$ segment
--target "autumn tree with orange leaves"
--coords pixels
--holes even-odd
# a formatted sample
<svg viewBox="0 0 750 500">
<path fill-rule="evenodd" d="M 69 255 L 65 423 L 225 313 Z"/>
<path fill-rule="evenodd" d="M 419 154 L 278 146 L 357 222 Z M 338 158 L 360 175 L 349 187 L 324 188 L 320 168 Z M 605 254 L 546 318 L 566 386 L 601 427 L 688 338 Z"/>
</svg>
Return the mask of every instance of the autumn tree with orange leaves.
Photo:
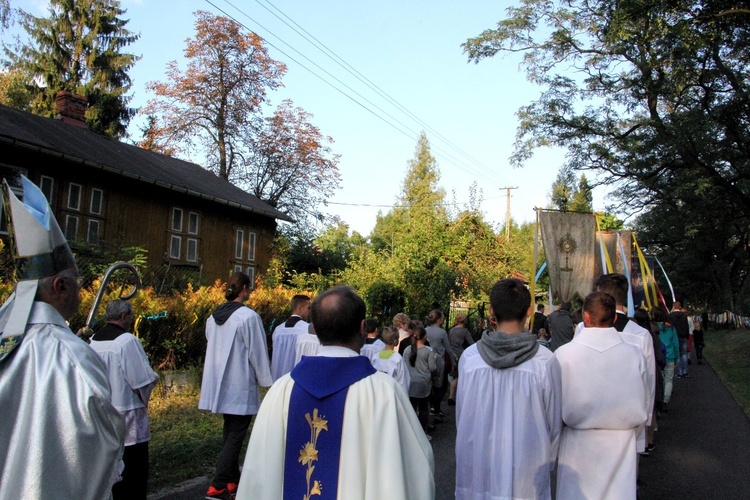
<svg viewBox="0 0 750 500">
<path fill-rule="evenodd" d="M 149 101 L 144 112 L 149 115 L 159 116 L 161 125 L 158 134 L 163 142 L 180 143 L 182 152 L 189 151 L 195 146 L 203 146 L 208 162 L 207 167 L 224 179 L 232 180 L 235 167 L 243 162 L 243 155 L 247 149 L 244 142 L 251 130 L 262 123 L 261 106 L 267 102 L 267 91 L 281 87 L 281 79 L 286 70 L 285 65 L 271 58 L 260 37 L 254 33 L 244 33 L 240 25 L 230 19 L 199 10 L 196 14 L 196 36 L 188 40 L 184 53 L 188 63 L 187 70 L 181 70 L 176 61 L 168 63 L 165 82 L 149 82 L 147 88 L 156 94 L 156 98 Z"/>
<path fill-rule="evenodd" d="M 158 96 L 148 103 L 144 112 L 150 119 L 140 144 L 153 150 L 179 156 L 192 152 L 192 147 L 201 146 L 209 168 L 220 176 L 288 214 L 298 221 L 323 221 L 327 218 L 318 208 L 339 186 L 338 156 L 329 147 L 333 141 L 311 123 L 312 115 L 287 100 L 283 101 L 271 116 L 264 116 L 264 105 L 268 104 L 267 92 L 279 87 L 287 67 L 269 56 L 262 39 L 254 33 L 244 33 L 241 26 L 230 19 L 199 11 L 197 15 L 195 39 L 188 39 L 185 53 L 189 67 L 183 72 L 174 61 L 168 64 L 165 82 L 152 82 L 147 86 Z"/>
<path fill-rule="evenodd" d="M 329 145 L 333 142 L 332 138 L 324 136 L 310 121 L 312 115 L 293 105 L 292 101 L 286 99 L 277 108 L 272 117 L 267 117 L 254 145 L 253 153 L 243 172 L 238 179 L 238 184 L 256 196 L 300 221 L 310 218 L 323 222 L 326 217 L 316 208 L 333 195 L 333 191 L 339 188 L 340 174 L 337 167 L 339 155 L 333 154 Z"/>
</svg>

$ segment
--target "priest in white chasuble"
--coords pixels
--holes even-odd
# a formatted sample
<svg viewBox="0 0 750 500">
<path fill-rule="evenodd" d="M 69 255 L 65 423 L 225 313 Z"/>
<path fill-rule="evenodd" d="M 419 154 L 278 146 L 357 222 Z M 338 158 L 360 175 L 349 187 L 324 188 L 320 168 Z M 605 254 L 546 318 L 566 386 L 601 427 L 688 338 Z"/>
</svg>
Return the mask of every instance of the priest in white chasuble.
<svg viewBox="0 0 750 500">
<path fill-rule="evenodd" d="M 536 336 L 525 330 L 526 320 L 531 311 L 531 295 L 525 284 L 518 279 L 505 279 L 495 284 L 490 294 L 490 314 L 494 321 L 494 331 L 486 331 L 478 342 L 466 349 L 460 359 L 456 407 L 456 499 L 551 499 L 551 479 L 562 422 L 560 404 L 561 389 L 560 368 L 552 352 L 536 342 Z"/>
<path fill-rule="evenodd" d="M 614 297 L 602 292 L 594 292 L 585 298 L 583 310 L 585 328 L 570 342 L 555 352 L 562 371 L 562 414 L 565 425 L 561 436 L 557 474 L 557 498 L 636 499 L 637 461 L 636 436 L 647 420 L 649 404 L 649 374 L 642 354 L 637 347 L 625 342 L 614 327 L 616 305 Z"/>
<path fill-rule="evenodd" d="M 350 287 L 334 287 L 318 296 L 312 303 L 311 314 L 315 331 L 322 344 L 317 356 L 304 356 L 291 372 L 276 381 L 265 397 L 252 430 L 237 498 L 269 500 L 315 498 L 363 499 L 434 499 L 434 469 L 432 449 L 403 388 L 395 379 L 375 370 L 367 357 L 357 355 L 364 342 L 365 303 Z"/>
</svg>

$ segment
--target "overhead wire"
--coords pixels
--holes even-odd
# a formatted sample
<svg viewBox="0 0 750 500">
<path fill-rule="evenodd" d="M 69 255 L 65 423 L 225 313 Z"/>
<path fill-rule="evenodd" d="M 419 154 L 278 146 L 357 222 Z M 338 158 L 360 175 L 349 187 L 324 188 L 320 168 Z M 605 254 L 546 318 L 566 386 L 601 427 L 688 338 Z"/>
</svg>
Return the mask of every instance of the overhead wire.
<svg viewBox="0 0 750 500">
<path fill-rule="evenodd" d="M 410 139 L 414 139 L 418 134 L 413 130 L 351 87 L 329 72 L 256 20 L 228 0 L 223 1 L 279 41 L 291 49 L 334 80 L 377 109 L 406 129 L 406 131 L 399 127 L 347 93 L 298 60 L 264 37 L 265 42 L 270 46 L 344 96 L 382 121 Z M 471 173 L 492 182 L 497 182 L 497 174 L 483 166 L 486 172 L 482 172 L 460 160 L 435 143 L 430 145 L 455 163 Z M 223 14 L 239 24 L 250 32 L 257 34 L 256 32 L 224 9 L 220 7 L 211 0 L 204 0 Z M 487 177 L 487 172 L 491 173 L 491 177 Z"/>
<path fill-rule="evenodd" d="M 434 134 L 434 135 L 447 144 L 455 151 L 479 167 L 491 174 L 495 174 L 480 162 L 467 153 L 400 103 L 394 98 L 351 65 L 313 35 L 277 7 L 269 0 L 256 0 L 254 1 L 264 8 L 282 22 L 310 43 L 353 76 L 402 112 Z M 264 3 L 269 5 L 283 17 L 283 18 L 276 14 L 270 9 L 264 5 Z M 284 18 L 291 22 L 294 26 L 285 21 Z"/>
</svg>

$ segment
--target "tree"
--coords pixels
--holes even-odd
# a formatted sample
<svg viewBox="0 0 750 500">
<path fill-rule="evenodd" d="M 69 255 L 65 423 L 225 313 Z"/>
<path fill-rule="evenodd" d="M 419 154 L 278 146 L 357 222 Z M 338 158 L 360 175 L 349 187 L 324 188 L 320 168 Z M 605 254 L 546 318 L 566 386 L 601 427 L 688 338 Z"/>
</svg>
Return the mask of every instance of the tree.
<svg viewBox="0 0 750 500">
<path fill-rule="evenodd" d="M 184 54 L 189 63 L 184 73 L 174 60 L 167 65 L 166 82 L 150 82 L 146 87 L 156 94 L 156 98 L 149 101 L 146 112 L 160 117 L 164 124 L 159 135 L 189 146 L 199 143 L 204 147 L 210 163 L 208 167 L 223 179 L 233 180 L 236 176 L 235 168 L 247 160 L 248 148 L 243 142 L 253 130 L 260 127 L 262 106 L 267 100 L 267 91 L 279 88 L 286 67 L 269 56 L 262 39 L 254 33 L 243 33 L 240 25 L 232 20 L 199 10 L 197 14 L 195 39 L 188 39 Z"/>
<path fill-rule="evenodd" d="M 556 179 L 551 188 L 551 208 L 564 211 L 589 212 L 593 211 L 592 202 L 592 189 L 583 173 L 576 184 L 574 172 L 568 167 L 562 167 L 559 172 Z"/>
<path fill-rule="evenodd" d="M 339 155 L 333 154 L 328 144 L 334 141 L 329 137 L 325 137 L 311 122 L 312 115 L 293 105 L 292 100 L 284 100 L 277 108 L 273 116 L 267 118 L 257 138 L 251 135 L 244 140 L 253 148 L 253 154 L 242 163 L 241 171 L 236 178 L 236 183 L 264 201 L 288 214 L 301 223 L 309 218 L 322 222 L 326 216 L 316 208 L 331 197 L 340 184 L 340 175 L 338 168 Z"/>
<path fill-rule="evenodd" d="M 0 70 L 0 104 L 16 108 L 25 111 L 31 111 L 31 102 L 33 98 L 32 94 L 29 90 L 27 83 L 30 79 L 21 69 L 16 67 L 5 70 Z"/>
<path fill-rule="evenodd" d="M 508 16 L 494 28 L 463 44 L 470 60 L 476 61 L 502 53 L 523 52 L 528 79 L 544 88 L 540 98 L 519 111 L 520 122 L 513 161 L 520 165 L 538 147 L 550 144 L 568 148 L 568 166 L 602 173 L 600 182 L 615 185 L 616 210 L 630 214 L 647 213 L 652 220 L 673 220 L 669 213 L 675 208 L 722 221 L 726 213 L 732 214 L 733 228 L 750 226 L 750 92 L 747 69 L 750 62 L 750 10 L 745 2 L 682 0 L 626 0 L 614 3 L 603 0 L 555 2 L 524 0 L 520 6 L 508 9 Z M 699 248 L 698 235 L 667 232 L 673 244 L 689 249 Z M 732 268 L 731 253 L 718 252 L 724 267 Z M 727 240 L 741 244 L 744 234 L 735 230 Z M 726 290 L 708 289 L 702 293 L 725 296 Z M 744 288 L 734 285 L 728 293 L 736 294 Z"/>
<path fill-rule="evenodd" d="M 98 133 L 113 137 L 125 136 L 127 126 L 136 111 L 128 106 L 131 97 L 126 96 L 132 85 L 128 72 L 139 58 L 134 55 L 121 52 L 124 48 L 136 41 L 139 37 L 126 29 L 128 21 L 121 18 L 125 13 L 117 0 L 50 0 L 49 17 L 36 17 L 24 12 L 20 12 L 20 22 L 30 38 L 29 44 L 21 46 L 20 53 L 16 54 L 6 47 L 5 51 L 11 62 L 11 67 L 19 70 L 30 77 L 26 84 L 32 96 L 31 111 L 46 116 L 54 116 L 56 111 L 55 98 L 58 91 L 65 90 L 87 97 L 89 105 L 86 116 L 89 128 Z"/>
</svg>

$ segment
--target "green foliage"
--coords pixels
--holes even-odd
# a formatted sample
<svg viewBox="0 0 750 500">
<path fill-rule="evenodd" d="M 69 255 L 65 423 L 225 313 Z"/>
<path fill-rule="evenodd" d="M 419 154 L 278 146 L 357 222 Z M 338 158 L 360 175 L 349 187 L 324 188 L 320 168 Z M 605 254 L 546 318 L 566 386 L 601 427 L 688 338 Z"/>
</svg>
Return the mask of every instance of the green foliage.
<svg viewBox="0 0 750 500">
<path fill-rule="evenodd" d="M 590 212 L 593 210 L 592 203 L 592 189 L 583 173 L 576 184 L 574 172 L 568 167 L 562 167 L 558 173 L 557 177 L 551 188 L 551 203 L 550 207 L 559 210 L 579 212 Z"/>
<path fill-rule="evenodd" d="M 713 2 L 652 0 L 548 2 L 544 0 L 522 0 L 520 5 L 509 8 L 497 27 L 467 41 L 463 46 L 471 61 L 506 53 L 521 53 L 528 78 L 542 87 L 541 98 L 520 109 L 514 163 L 522 164 L 537 148 L 552 145 L 567 149 L 567 167 L 579 171 L 596 171 L 598 182 L 614 186 L 615 212 L 628 214 L 644 214 L 638 228 L 647 231 L 651 251 L 661 251 L 676 285 L 701 292 L 703 298 L 718 299 L 727 307 L 746 300 L 749 279 L 746 263 L 748 259 L 747 229 L 750 225 L 750 160 L 748 120 L 750 116 L 750 31 L 746 9 L 724 1 Z M 713 252 L 706 248 L 705 240 L 720 246 Z M 671 227 L 663 221 L 678 222 Z M 680 215 L 688 220 L 680 224 Z"/>
<path fill-rule="evenodd" d="M 624 228 L 624 224 L 622 220 L 618 219 L 614 214 L 610 213 L 602 213 L 597 215 L 600 229 L 603 231 L 616 231 L 620 230 Z"/>
<path fill-rule="evenodd" d="M 123 53 L 123 49 L 140 38 L 125 28 L 129 21 L 121 19 L 125 13 L 117 0 L 51 0 L 49 7 L 49 17 L 35 17 L 27 13 L 22 13 L 21 22 L 30 39 L 17 53 L 6 48 L 6 56 L 10 57 L 11 67 L 31 76 L 26 82 L 26 87 L 31 96 L 31 111 L 46 116 L 54 116 L 56 109 L 55 98 L 58 91 L 64 90 L 85 96 L 90 104 L 85 116 L 90 129 L 101 134 L 118 138 L 125 135 L 127 126 L 136 111 L 127 106 L 131 98 L 126 95 L 131 87 L 131 80 L 127 73 L 139 58 L 134 55 Z"/>
<path fill-rule="evenodd" d="M 388 324 L 394 315 L 404 310 L 405 299 L 403 290 L 394 284 L 381 281 L 379 281 L 372 284 L 368 289 L 364 297 L 371 315 L 377 317 L 381 324 Z"/>
</svg>

